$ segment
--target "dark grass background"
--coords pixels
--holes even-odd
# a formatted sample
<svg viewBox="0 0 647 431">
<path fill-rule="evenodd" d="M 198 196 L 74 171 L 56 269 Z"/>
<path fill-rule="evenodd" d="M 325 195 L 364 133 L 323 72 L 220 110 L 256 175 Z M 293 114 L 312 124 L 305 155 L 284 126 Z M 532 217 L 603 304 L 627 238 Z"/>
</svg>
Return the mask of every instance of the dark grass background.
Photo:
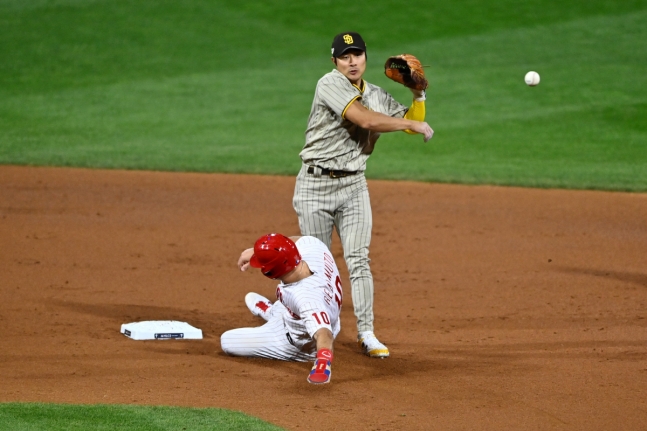
<svg viewBox="0 0 647 431">
<path fill-rule="evenodd" d="M 429 66 L 428 121 L 437 133 L 430 143 L 402 133 L 384 134 L 368 164 L 367 177 L 430 181 L 647 191 L 647 0 L 617 2 L 540 0 L 487 2 L 472 0 L 437 2 L 356 1 L 351 4 L 320 0 L 307 2 L 118 0 L 0 0 L 0 163 L 187 171 L 295 174 L 300 166 L 299 154 L 316 81 L 333 67 L 328 56 L 333 34 L 351 29 L 361 32 L 369 45 L 366 80 L 387 88 L 401 103 L 410 103 L 410 92 L 385 78 L 382 67 L 387 55 L 411 51 Z M 536 88 L 527 88 L 522 79 L 528 70 L 538 70 L 543 80 Z"/>
</svg>

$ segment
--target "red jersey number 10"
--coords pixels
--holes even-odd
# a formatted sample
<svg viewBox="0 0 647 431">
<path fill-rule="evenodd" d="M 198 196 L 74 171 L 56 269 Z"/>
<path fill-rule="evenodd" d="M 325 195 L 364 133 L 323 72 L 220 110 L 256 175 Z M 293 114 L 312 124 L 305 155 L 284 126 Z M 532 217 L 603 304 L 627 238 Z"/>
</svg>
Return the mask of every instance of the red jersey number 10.
<svg viewBox="0 0 647 431">
<path fill-rule="evenodd" d="M 330 324 L 330 320 L 326 312 L 324 311 L 320 311 L 322 312 L 316 312 L 312 314 L 318 324 L 322 324 L 322 320 L 324 324 Z"/>
</svg>

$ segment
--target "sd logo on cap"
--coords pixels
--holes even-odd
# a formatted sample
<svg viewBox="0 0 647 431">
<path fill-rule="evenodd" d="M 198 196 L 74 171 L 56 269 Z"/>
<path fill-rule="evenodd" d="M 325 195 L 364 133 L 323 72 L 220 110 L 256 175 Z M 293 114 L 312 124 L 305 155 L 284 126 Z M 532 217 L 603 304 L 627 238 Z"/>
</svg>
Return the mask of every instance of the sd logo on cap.
<svg viewBox="0 0 647 431">
<path fill-rule="evenodd" d="M 359 50 L 365 52 L 366 50 L 366 45 L 359 33 L 353 32 L 345 32 L 339 34 L 334 37 L 332 44 L 331 51 L 332 55 L 336 58 L 341 56 L 347 51 L 351 49 Z"/>
</svg>

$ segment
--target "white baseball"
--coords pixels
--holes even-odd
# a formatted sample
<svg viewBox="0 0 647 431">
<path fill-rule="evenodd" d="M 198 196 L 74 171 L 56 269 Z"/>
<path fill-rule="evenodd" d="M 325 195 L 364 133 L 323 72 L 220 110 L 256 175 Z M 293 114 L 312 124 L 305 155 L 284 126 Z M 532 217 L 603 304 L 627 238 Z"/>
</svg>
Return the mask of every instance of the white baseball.
<svg viewBox="0 0 647 431">
<path fill-rule="evenodd" d="M 525 76 L 525 83 L 529 86 L 535 86 L 539 84 L 540 82 L 540 77 L 538 73 L 534 71 L 529 71 Z"/>
</svg>

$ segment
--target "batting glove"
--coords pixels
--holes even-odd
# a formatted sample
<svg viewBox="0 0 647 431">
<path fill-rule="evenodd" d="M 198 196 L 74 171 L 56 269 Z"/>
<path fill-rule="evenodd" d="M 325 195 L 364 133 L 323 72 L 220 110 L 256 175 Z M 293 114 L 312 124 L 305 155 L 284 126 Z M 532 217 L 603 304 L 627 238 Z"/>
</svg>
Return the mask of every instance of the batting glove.
<svg viewBox="0 0 647 431">
<path fill-rule="evenodd" d="M 332 351 L 326 348 L 317 350 L 317 357 L 309 375 L 307 379 L 309 383 L 316 384 L 325 384 L 330 382 L 331 376 L 331 364 L 333 357 Z"/>
</svg>

